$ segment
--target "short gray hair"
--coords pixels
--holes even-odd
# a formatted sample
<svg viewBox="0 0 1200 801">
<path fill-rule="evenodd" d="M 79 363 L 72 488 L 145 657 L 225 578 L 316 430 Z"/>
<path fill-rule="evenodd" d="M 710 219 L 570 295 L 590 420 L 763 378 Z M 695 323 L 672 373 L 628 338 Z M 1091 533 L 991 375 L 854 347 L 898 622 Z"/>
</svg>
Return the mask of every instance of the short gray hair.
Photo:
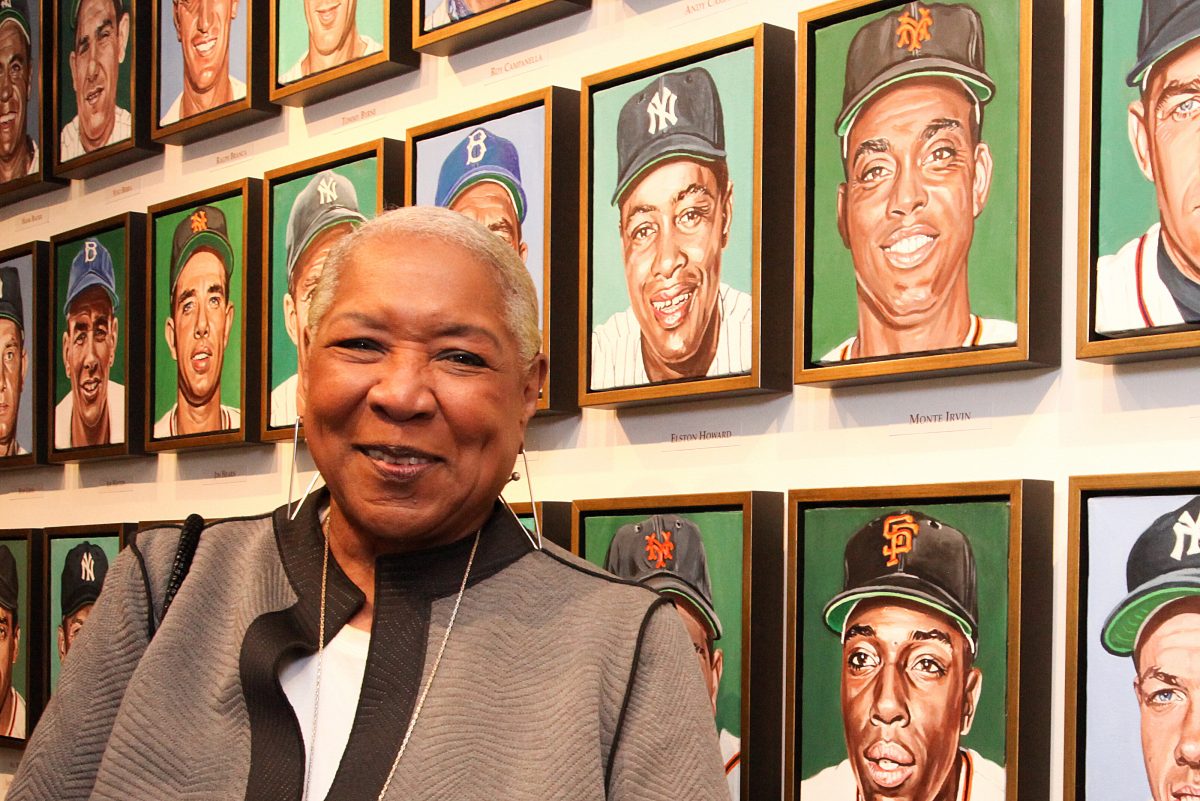
<svg viewBox="0 0 1200 801">
<path fill-rule="evenodd" d="M 503 299 L 506 326 L 518 345 L 518 355 L 523 365 L 529 365 L 541 350 L 542 339 L 537 324 L 538 312 L 536 291 L 531 277 L 520 257 L 512 247 L 483 226 L 460 213 L 433 206 L 415 206 L 390 210 L 367 222 L 337 242 L 329 253 L 309 306 L 307 326 L 314 334 L 334 301 L 342 271 L 355 252 L 370 241 L 403 237 L 420 237 L 438 240 L 457 245 L 477 260 L 494 269 L 495 280 Z M 475 299 L 462 299 L 469 303 Z"/>
</svg>

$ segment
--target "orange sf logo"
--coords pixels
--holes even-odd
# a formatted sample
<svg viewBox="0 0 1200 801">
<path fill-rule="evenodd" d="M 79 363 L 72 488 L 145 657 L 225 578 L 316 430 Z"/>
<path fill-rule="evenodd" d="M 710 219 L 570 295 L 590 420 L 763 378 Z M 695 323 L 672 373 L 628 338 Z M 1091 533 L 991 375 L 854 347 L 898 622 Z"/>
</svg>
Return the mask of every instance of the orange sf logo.
<svg viewBox="0 0 1200 801">
<path fill-rule="evenodd" d="M 204 231 L 208 229 L 207 214 L 205 210 L 196 210 L 191 217 L 191 226 L 193 233 Z"/>
<path fill-rule="evenodd" d="M 667 531 L 645 535 L 646 549 L 646 557 L 648 562 L 653 564 L 656 569 L 665 568 L 667 562 L 672 560 L 675 545 L 671 540 L 671 533 Z M 662 540 L 658 540 L 658 534 L 662 535 Z"/>
<path fill-rule="evenodd" d="M 899 564 L 899 556 L 912 551 L 915 537 L 919 530 L 919 526 L 911 514 L 902 514 L 887 517 L 884 522 L 882 536 L 889 541 L 882 549 L 882 554 L 889 558 L 885 566 L 892 567 Z"/>
<path fill-rule="evenodd" d="M 932 16 L 928 8 L 920 7 L 917 18 L 913 18 L 910 11 L 906 11 L 898 20 L 897 33 L 897 48 L 907 48 L 911 54 L 915 54 L 921 50 L 923 42 L 931 39 Z"/>
</svg>

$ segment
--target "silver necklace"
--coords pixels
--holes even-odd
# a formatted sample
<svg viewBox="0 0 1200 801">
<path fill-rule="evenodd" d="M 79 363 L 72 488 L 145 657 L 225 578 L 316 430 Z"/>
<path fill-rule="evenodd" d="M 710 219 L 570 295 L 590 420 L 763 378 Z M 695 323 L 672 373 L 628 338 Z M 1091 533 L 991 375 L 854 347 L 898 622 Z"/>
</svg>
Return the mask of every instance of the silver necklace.
<svg viewBox="0 0 1200 801">
<path fill-rule="evenodd" d="M 419 695 L 403 738 L 385 781 L 377 797 L 377 801 L 383 801 L 401 759 L 406 749 L 434 679 L 439 668 L 464 595 L 481 535 L 481 528 L 475 532 L 475 536 L 461 583 L 448 623 L 429 675 Z M 322 528 L 324 539 L 316 674 L 315 681 L 313 716 L 309 751 L 306 768 L 304 799 L 308 799 L 317 738 L 319 702 L 324 649 L 328 568 L 330 553 L 329 530 L 331 513 L 325 517 Z"/>
</svg>

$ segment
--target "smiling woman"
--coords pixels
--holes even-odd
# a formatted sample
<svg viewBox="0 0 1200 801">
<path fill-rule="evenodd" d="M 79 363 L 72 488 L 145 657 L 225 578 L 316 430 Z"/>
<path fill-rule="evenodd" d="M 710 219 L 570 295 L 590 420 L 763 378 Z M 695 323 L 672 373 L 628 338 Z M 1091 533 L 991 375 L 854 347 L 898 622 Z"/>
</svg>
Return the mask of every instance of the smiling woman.
<svg viewBox="0 0 1200 801">
<path fill-rule="evenodd" d="M 181 533 L 170 528 L 144 533 L 115 563 L 10 791 L 10 798 L 220 798 L 277 799 L 319 798 L 694 799 L 728 798 L 708 694 L 679 616 L 653 593 L 603 573 L 547 543 L 534 542 L 499 498 L 519 452 L 545 373 L 532 282 L 516 251 L 478 223 L 450 210 L 415 207 L 386 213 L 346 236 L 330 252 L 309 309 L 299 383 L 309 450 L 328 485 L 294 511 L 214 524 L 201 537 L 191 571 L 166 618 L 157 610 Z M 96 723 L 82 739 L 74 722 L 85 716 Z"/>
</svg>

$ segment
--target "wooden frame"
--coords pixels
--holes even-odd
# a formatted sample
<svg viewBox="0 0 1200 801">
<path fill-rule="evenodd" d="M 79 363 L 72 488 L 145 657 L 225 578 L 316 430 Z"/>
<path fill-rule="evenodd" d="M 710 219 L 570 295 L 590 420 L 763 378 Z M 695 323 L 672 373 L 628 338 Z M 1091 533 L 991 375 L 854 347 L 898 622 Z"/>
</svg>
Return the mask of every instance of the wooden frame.
<svg viewBox="0 0 1200 801">
<path fill-rule="evenodd" d="M 260 340 L 262 344 L 259 368 L 262 377 L 259 403 L 262 411 L 257 431 L 263 441 L 291 440 L 296 416 L 294 391 L 287 388 L 294 378 L 286 378 L 281 385 L 275 380 L 276 366 L 273 362 L 278 357 L 296 377 L 296 345 L 286 327 L 286 308 L 297 308 L 297 321 L 306 316 L 307 303 L 303 307 L 287 295 L 287 233 L 292 204 L 301 181 L 305 187 L 321 173 L 331 170 L 352 183 L 370 181 L 374 184 L 373 198 L 357 195 L 356 204 L 363 217 L 371 218 L 387 209 L 401 205 L 404 189 L 403 141 L 390 139 L 378 139 L 323 156 L 268 171 L 262 181 L 262 255 Z M 317 196 L 332 209 L 345 209 L 349 199 L 339 196 L 337 187 L 332 184 Z M 276 217 L 276 194 L 288 202 L 288 215 Z M 319 232 L 331 224 L 327 217 L 313 218 Z"/>
<path fill-rule="evenodd" d="M 791 263 L 792 194 L 787 182 L 795 155 L 790 133 L 794 102 L 793 32 L 772 26 L 760 26 L 583 78 L 581 120 L 579 378 L 581 406 L 622 406 L 690 398 L 790 391 L 792 273 L 777 266 Z M 707 248 L 689 271 L 659 279 L 650 276 L 646 253 L 625 256 L 616 232 L 621 230 L 619 207 L 661 169 L 692 164 L 711 179 L 716 196 L 702 224 L 720 244 Z M 644 121 L 633 126 L 637 102 L 652 120 L 647 141 L 629 141 L 615 166 L 610 160 L 619 119 L 619 99 L 630 105 L 627 138 L 646 138 Z M 663 368 L 665 378 L 651 379 L 643 363 L 644 351 L 675 366 Z M 712 166 L 728 165 L 732 195 L 717 186 Z M 691 324 L 693 296 L 700 292 L 711 308 Z M 647 99 L 644 95 L 663 76 L 671 75 L 675 92 L 666 86 Z M 654 338 L 664 342 L 650 347 L 638 316 L 653 322 Z M 711 334 L 712 320 L 733 319 L 723 333 Z M 680 90 L 693 113 L 675 114 Z M 703 65 L 709 80 L 680 73 Z M 670 312 L 652 305 L 651 297 L 668 297 Z M 683 240 L 698 251 L 706 246 L 692 235 Z M 643 266 L 617 269 L 628 257 Z M 639 282 L 631 305 L 629 281 Z M 681 124 L 683 143 L 671 143 Z M 598 259 L 609 273 L 592 269 Z M 701 356 L 701 348 L 713 350 L 712 357 Z M 604 240 L 593 237 L 593 231 L 604 231 Z M 727 142 L 731 157 L 722 162 Z"/>
<path fill-rule="evenodd" d="M 129 79 L 128 100 L 129 104 L 130 132 L 128 136 L 90 151 L 81 143 L 82 154 L 74 155 L 60 146 L 55 148 L 54 173 L 61 178 L 87 178 L 145 158 L 162 151 L 162 146 L 150 140 L 149 94 L 144 88 L 150 86 L 150 0 L 120 0 L 128 18 L 128 36 L 124 58 L 118 66 L 118 73 L 127 72 Z M 52 135 L 61 139 L 61 131 L 71 123 L 63 107 L 64 92 L 71 90 L 70 112 L 76 109 L 69 65 L 69 53 L 74 49 L 73 24 L 69 10 L 74 0 L 54 0 L 53 83 L 53 120 Z M 121 81 L 118 77 L 118 97 L 114 102 L 120 110 Z M 69 51 L 66 42 L 71 42 Z"/>
<path fill-rule="evenodd" d="M 1060 357 L 1062 98 L 1063 9 L 1061 0 L 1009 0 L 1004 9 L 993 3 L 976 3 L 976 31 L 1012 31 L 1016 53 L 988 39 L 984 79 L 999 84 L 983 112 L 982 141 L 993 146 L 989 161 L 970 160 L 970 191 L 936 197 L 899 217 L 870 205 L 882 199 L 861 181 L 845 214 L 862 243 L 867 237 L 899 237 L 906 229 L 936 232 L 923 254 L 882 255 L 867 245 L 856 257 L 839 217 L 836 185 L 845 181 L 840 142 L 849 142 L 853 128 L 837 137 L 835 121 L 848 128 L 856 119 L 852 106 L 839 115 L 850 36 L 883 13 L 906 8 L 894 0 L 841 0 L 799 13 L 797 109 L 795 382 L 804 384 L 841 385 L 1059 365 Z M 937 268 L 941 254 L 956 246 L 969 249 L 970 281 L 904 271 Z M 903 337 L 934 336 L 961 324 L 965 333 L 961 346 L 924 348 L 904 345 Z M 861 104 L 880 96 L 863 92 L 895 91 L 896 82 L 877 84 L 897 69 L 898 63 L 882 72 L 863 65 Z M 938 30 L 965 31 L 959 20 L 938 23 L 935 18 L 909 51 L 918 54 L 927 35 L 938 48 Z M 874 353 L 858 357 L 860 317 L 867 308 L 878 308 L 868 334 Z M 950 299 L 937 303 L 900 298 L 884 303 L 899 285 L 914 299 L 941 291 Z M 969 240 L 957 243 L 947 237 L 965 228 L 938 223 L 968 215 Z M 854 64 L 884 56 L 867 50 Z M 902 258 L 919 259 L 915 264 L 893 265 Z M 887 191 L 890 171 L 877 181 Z M 865 265 L 856 280 L 855 258 Z M 969 257 L 948 255 L 954 265 Z M 962 49 L 977 47 L 963 40 Z"/>
<path fill-rule="evenodd" d="M 1088 801 L 1088 751 L 1095 749 L 1092 759 L 1102 768 L 1092 778 L 1104 784 L 1096 799 L 1126 797 L 1125 790 L 1137 786 L 1144 797 L 1149 797 L 1139 702 L 1134 688 L 1137 672 L 1130 656 L 1117 656 L 1100 641 L 1104 623 L 1133 589 L 1128 585 L 1127 564 L 1135 547 L 1143 559 L 1165 554 L 1142 540 L 1143 533 L 1157 520 L 1164 520 L 1175 529 L 1168 534 L 1167 551 L 1179 541 L 1179 566 L 1185 568 L 1194 562 L 1194 546 L 1183 552 L 1189 533 L 1187 511 L 1180 515 L 1182 502 L 1200 496 L 1200 472 L 1075 476 L 1070 479 L 1067 565 L 1066 653 L 1063 786 L 1063 801 Z M 1100 699 L 1102 728 L 1091 747 L 1088 743 L 1088 697 Z M 1171 756 L 1159 764 L 1176 765 Z M 1164 719 L 1159 726 L 1169 728 L 1172 724 Z M 1141 643 L 1140 627 L 1134 649 Z"/>
<path fill-rule="evenodd" d="M 48 528 L 41 531 L 40 550 L 41 601 L 43 612 L 41 619 L 42 652 L 41 701 L 43 705 L 48 702 L 57 683 L 61 662 L 58 652 L 58 631 L 62 626 L 63 582 L 65 568 L 73 566 L 79 569 L 78 583 L 102 586 L 119 551 L 124 548 L 138 527 L 133 523 L 112 523 Z M 68 565 L 71 550 L 86 543 L 100 547 L 107 559 L 107 565 L 102 567 L 94 551 L 85 548 L 79 555 L 79 564 Z M 85 596 L 91 593 L 83 588 L 82 592 Z"/>
<path fill-rule="evenodd" d="M 270 4 L 270 40 L 269 95 L 271 102 L 289 106 L 304 106 L 420 68 L 420 56 L 412 50 L 409 36 L 411 7 L 409 0 L 374 0 L 381 5 L 382 24 L 379 30 L 381 49 L 331 68 L 287 82 L 280 79 L 290 69 L 280 62 L 280 3 L 288 2 L 293 5 L 301 0 L 268 0 Z M 301 20 L 291 22 L 293 28 L 300 29 Z M 359 3 L 359 14 L 364 3 Z"/>
<path fill-rule="evenodd" d="M 24 449 L 27 453 L 8 456 L 0 455 L 0 470 L 25 467 L 46 462 L 49 422 L 44 416 L 47 406 L 48 386 L 45 376 L 49 374 L 45 367 L 49 354 L 47 328 L 42 322 L 50 317 L 47 302 L 51 271 L 49 257 L 49 244 L 44 242 L 32 242 L 0 251 L 0 267 L 16 267 L 19 276 L 24 271 L 28 276 L 20 282 L 23 291 L 20 301 L 22 306 L 25 365 L 21 391 L 17 400 L 17 419 L 13 436 L 18 448 Z M 27 426 L 20 425 L 20 408 L 29 409 L 29 422 Z"/>
<path fill-rule="evenodd" d="M 145 238 L 145 214 L 126 213 L 51 237 L 49 311 L 45 321 L 49 354 L 55 354 L 66 336 L 65 321 L 59 314 L 66 304 L 72 262 L 81 255 L 87 263 L 87 242 L 94 239 L 104 248 L 113 262 L 117 304 L 115 311 L 117 338 L 113 364 L 120 364 L 120 374 L 124 381 L 124 412 L 113 419 L 110 405 L 110 427 L 120 421 L 124 424 L 123 441 L 73 447 L 71 431 L 59 432 L 55 411 L 62 403 L 63 414 L 69 418 L 74 408 L 71 383 L 64 371 L 62 378 L 66 391 L 61 398 L 58 367 L 63 362 L 57 358 L 46 360 L 46 420 L 49 426 L 48 461 L 58 463 L 137 455 L 142 453 L 144 419 L 136 399 L 142 397 L 145 385 L 140 367 L 144 362 L 145 341 L 139 335 L 136 316 L 144 310 Z M 124 252 L 124 258 L 112 259 L 110 250 L 115 247 Z M 108 370 L 100 370 L 109 386 L 104 395 L 112 390 Z M 98 250 L 92 255 L 103 260 Z M 86 359 L 80 370 L 87 371 Z"/>
<path fill-rule="evenodd" d="M 740 598 L 722 588 L 720 572 L 710 600 L 717 617 L 725 606 L 724 633 L 725 653 L 739 645 L 730 635 L 735 619 L 740 630 L 740 686 L 735 684 L 741 707 L 736 716 L 741 736 L 739 794 L 732 795 L 745 801 L 780 798 L 783 754 L 780 738 L 783 708 L 781 671 L 784 645 L 782 589 L 784 581 L 782 495 L 763 491 L 587 500 L 578 500 L 573 503 L 572 552 L 603 567 L 605 558 L 599 551 L 589 557 L 588 520 L 610 518 L 602 523 L 607 530 L 593 532 L 608 547 L 620 521 L 630 521 L 648 515 L 676 515 L 691 521 L 709 552 L 722 544 L 700 531 L 697 515 L 705 526 L 734 529 L 737 525 L 727 522 L 722 527 L 717 518 L 724 513 L 740 514 Z M 650 547 L 648 536 L 631 537 L 636 552 Z M 726 659 L 722 688 L 729 689 L 732 659 Z M 718 729 L 728 713 L 717 700 Z M 707 571 L 721 571 L 718 561 L 706 557 Z M 728 615 L 728 604 L 740 606 L 740 616 Z M 671 555 L 655 554 L 663 564 L 673 561 Z M 726 552 L 737 553 L 737 542 L 723 547 Z M 658 591 L 677 597 L 681 594 L 659 586 Z M 724 568 L 725 575 L 739 575 L 738 568 Z M 670 539 L 654 535 L 661 544 Z M 647 561 L 647 571 L 655 567 Z"/>
<path fill-rule="evenodd" d="M 24 99 L 25 129 L 32 118 L 36 133 L 29 134 L 38 149 L 37 163 L 28 174 L 0 183 L 0 202 L 7 203 L 18 201 L 62 187 L 66 182 L 54 176 L 53 169 L 57 147 L 57 133 L 46 135 L 53 127 L 53 104 L 50 97 L 53 82 L 46 70 L 51 61 L 48 55 L 53 51 L 53 24 L 44 24 L 51 19 L 52 0 L 25 0 L 27 13 L 37 19 L 27 21 L 30 26 L 30 88 Z"/>
<path fill-rule="evenodd" d="M 853 563 L 845 552 L 855 532 L 864 533 L 872 557 L 877 551 L 872 534 L 864 523 L 872 519 L 876 525 L 891 510 L 929 515 L 945 526 L 959 526 L 973 553 L 972 586 L 985 602 L 990 591 L 1007 599 L 1006 620 L 994 623 L 979 614 L 978 657 L 972 663 L 983 671 L 982 692 L 966 746 L 982 748 L 999 735 L 1005 766 L 990 765 L 991 772 L 1003 771 L 1004 796 L 1009 801 L 1047 796 L 1050 772 L 1051 677 L 1047 670 L 1053 645 L 1053 629 L 1046 616 L 1052 605 L 1052 528 L 1053 484 L 1047 481 L 1013 480 L 884 487 L 796 490 L 789 492 L 787 698 L 787 797 L 803 801 L 822 801 L 822 796 L 814 790 L 805 795 L 802 779 L 811 779 L 804 769 L 805 746 L 826 748 L 825 760 L 845 755 L 844 738 L 839 723 L 828 724 L 828 710 L 820 709 L 810 693 L 837 691 L 804 672 L 805 659 L 831 666 L 842 660 L 842 648 L 825 620 L 826 602 L 845 590 L 843 566 Z M 910 537 L 907 551 L 894 540 L 880 539 L 879 571 L 885 571 L 885 555 L 894 559 L 912 550 L 913 539 L 928 533 L 924 525 Z M 997 699 L 992 670 L 1001 658 L 988 646 L 989 636 L 1007 636 L 1001 672 L 1005 682 Z M 825 728 L 810 735 L 812 742 L 801 740 L 801 710 L 824 722 Z M 807 580 L 820 583 L 814 611 L 804 607 Z M 975 760 L 976 781 L 988 782 L 987 770 Z M 898 572 L 910 580 L 918 569 L 902 563 Z M 827 518 L 807 526 L 810 511 Z M 953 553 L 943 541 L 937 554 Z M 1006 535 L 1008 541 L 998 546 L 993 537 Z M 850 589 L 872 587 L 855 582 Z M 980 733 L 990 723 L 994 731 Z"/>
<path fill-rule="evenodd" d="M 0 733 L 0 744 L 7 748 L 23 749 L 33 730 L 42 708 L 42 681 L 43 677 L 41 623 L 44 608 L 39 585 L 35 582 L 42 577 L 40 538 L 40 532 L 33 529 L 0 530 L 0 547 L 6 547 L 11 554 L 14 547 L 24 551 L 24 567 L 18 554 L 13 554 L 18 582 L 18 605 L 17 614 L 19 629 L 17 665 L 9 663 L 7 673 L 14 685 L 23 684 L 24 691 L 21 695 L 25 704 L 24 737 Z M 19 682 L 13 674 L 17 670 L 24 670 L 23 682 Z M 4 636 L 5 642 L 11 632 Z"/>
<path fill-rule="evenodd" d="M 1140 170 L 1129 138 L 1129 102 L 1141 100 L 1139 90 L 1126 87 L 1126 73 L 1135 63 L 1140 4 L 1081 0 L 1081 50 L 1076 357 L 1109 363 L 1200 355 L 1200 323 L 1185 323 L 1159 274 L 1158 251 L 1160 216 L 1155 187 Z M 1100 261 L 1105 262 L 1107 281 L 1099 280 Z"/>
<path fill-rule="evenodd" d="M 407 175 L 404 204 L 441 204 L 438 175 L 456 153 L 463 157 L 459 169 L 464 179 L 472 172 L 472 150 L 467 138 L 483 127 L 491 136 L 510 137 L 525 184 L 527 223 L 541 219 L 541 231 L 521 231 L 522 221 L 514 219 L 516 233 L 530 251 L 527 261 L 540 257 L 541 271 L 531 261 L 530 268 L 541 295 L 542 350 L 550 358 L 550 374 L 538 403 L 538 412 L 571 413 L 577 411 L 577 351 L 572 340 L 578 325 L 576 271 L 578 220 L 578 92 L 558 87 L 547 88 L 409 129 L 405 144 Z M 545 119 L 541 131 L 536 133 L 526 130 L 539 115 Z M 427 172 L 420 158 L 422 151 L 427 151 L 426 163 L 436 154 L 436 161 Z M 539 198 L 531 174 L 542 174 Z M 455 197 L 466 198 L 467 188 L 456 190 Z M 499 144 L 491 152 L 501 152 Z M 480 145 L 487 153 L 486 141 Z"/>
<path fill-rule="evenodd" d="M 566 550 L 571 550 L 572 512 L 571 502 L 555 501 L 538 501 L 536 505 L 538 521 L 541 528 L 543 539 Z M 505 503 L 525 526 L 527 518 L 532 518 L 534 505 L 528 502 Z"/>
<path fill-rule="evenodd" d="M 225 32 L 225 46 L 232 51 L 242 39 L 239 56 L 244 65 L 243 76 L 234 75 L 232 63 L 229 69 L 230 81 L 244 82 L 239 98 L 237 84 L 231 83 L 234 96 L 230 102 L 185 116 L 176 105 L 182 102 L 187 57 L 178 53 L 183 45 L 176 43 L 182 35 L 177 32 L 173 20 L 175 0 L 152 0 L 151 117 L 151 136 L 156 141 L 174 144 L 186 144 L 266 119 L 279 113 L 279 107 L 269 102 L 269 56 L 265 49 L 252 44 L 265 36 L 269 23 L 268 5 L 264 3 L 243 2 L 237 6 L 237 14 Z M 179 100 L 165 104 L 163 82 L 169 73 L 173 86 L 180 86 Z M 181 60 L 176 70 L 168 70 L 163 62 L 169 51 Z M 175 36 L 163 35 L 175 31 Z"/>
<path fill-rule="evenodd" d="M 260 282 L 249 277 L 255 259 L 261 252 L 261 180 L 244 179 L 149 207 L 147 215 L 145 295 L 145 374 L 147 381 L 144 406 L 145 448 L 149 452 L 232 445 L 255 440 L 261 415 L 258 367 L 262 344 L 257 335 L 261 305 Z M 209 254 L 222 265 L 227 257 L 216 254 L 222 237 L 231 249 L 234 261 L 227 283 L 226 316 L 231 309 L 234 316 L 220 354 L 215 349 L 216 338 L 199 333 L 201 326 L 218 326 L 217 317 L 201 315 L 191 320 L 185 308 L 176 324 L 171 306 L 171 274 L 177 244 L 183 260 L 180 270 L 190 267 L 196 251 Z M 239 376 L 239 390 L 231 395 L 217 388 L 216 402 L 238 398 L 238 405 L 220 404 L 220 428 L 209 428 L 197 433 L 171 433 L 179 425 L 178 398 L 190 394 L 202 395 L 211 358 L 220 360 L 222 369 L 217 385 L 234 375 Z M 178 342 L 193 341 L 195 357 L 204 365 L 194 370 L 197 387 L 180 392 L 178 363 L 167 330 L 182 329 Z M 240 345 L 233 350 L 242 360 L 231 368 L 226 354 L 235 332 Z M 171 397 L 160 390 L 173 386 L 178 400 L 163 413 L 159 408 Z M 175 382 L 170 382 L 163 373 L 175 362 Z M 220 222 L 211 212 L 221 210 L 227 231 L 220 231 Z M 196 244 L 196 236 L 209 235 L 204 243 Z M 202 286 L 194 291 L 204 298 L 206 291 Z M 180 231 L 187 239 L 174 239 Z"/>
<path fill-rule="evenodd" d="M 412 0 L 412 40 L 416 51 L 439 56 L 449 56 L 470 48 L 497 41 L 550 22 L 590 9 L 592 0 L 509 0 L 494 8 L 472 14 L 460 20 L 449 20 L 440 24 L 430 24 L 434 13 L 426 14 L 424 10 L 427 5 L 433 5 L 437 10 L 443 7 L 443 0 Z"/>
</svg>

